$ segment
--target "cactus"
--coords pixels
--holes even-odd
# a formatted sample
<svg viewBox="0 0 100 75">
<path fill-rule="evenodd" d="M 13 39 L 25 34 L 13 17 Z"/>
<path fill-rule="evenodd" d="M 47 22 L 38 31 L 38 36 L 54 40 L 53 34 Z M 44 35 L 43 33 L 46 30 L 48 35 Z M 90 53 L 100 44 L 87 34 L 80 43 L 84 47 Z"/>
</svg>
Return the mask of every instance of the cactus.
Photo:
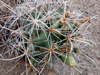
<svg viewBox="0 0 100 75">
<path fill-rule="evenodd" d="M 66 64 L 71 67 L 75 67 L 76 63 L 75 64 L 75 59 L 72 55 L 72 54 L 69 53 L 67 56 L 67 59 L 66 59 L 65 63 Z M 64 61 L 65 59 L 64 57 L 62 57 L 62 61 Z"/>
<path fill-rule="evenodd" d="M 70 67 L 75 67 L 77 60 L 76 62 L 76 57 L 77 59 L 79 53 L 83 54 L 82 53 L 79 48 L 80 48 L 80 44 L 84 43 L 87 44 L 91 45 L 95 44 L 93 42 L 86 39 L 84 39 L 83 32 L 85 30 L 84 27 L 85 24 L 90 23 L 90 18 L 86 17 L 83 17 L 82 13 L 77 12 L 73 12 L 69 11 L 66 7 L 66 5 L 68 1 L 66 1 L 60 2 L 62 1 L 54 2 L 48 2 L 44 1 L 40 3 L 39 2 L 38 0 L 36 1 L 38 2 L 27 2 L 17 6 L 15 11 L 12 8 L 13 13 L 12 15 L 13 17 L 8 18 L 6 22 L 6 27 L 5 26 L 1 26 L 1 28 L 10 31 L 10 35 L 9 39 L 10 39 L 9 43 L 10 45 L 8 46 L 10 50 L 11 51 L 6 51 L 6 53 L 11 53 L 9 54 L 15 53 L 16 55 L 16 57 L 8 59 L 6 59 L 0 58 L 2 60 L 12 60 L 17 59 L 17 61 L 23 60 L 25 63 L 26 64 L 34 70 L 37 71 L 34 73 L 42 74 L 43 70 L 47 69 L 50 71 L 54 72 L 55 71 L 50 70 L 54 68 L 53 66 L 57 61 L 57 59 L 60 59 L 64 63 Z M 10 25 L 7 26 L 7 23 L 8 24 Z"/>
</svg>

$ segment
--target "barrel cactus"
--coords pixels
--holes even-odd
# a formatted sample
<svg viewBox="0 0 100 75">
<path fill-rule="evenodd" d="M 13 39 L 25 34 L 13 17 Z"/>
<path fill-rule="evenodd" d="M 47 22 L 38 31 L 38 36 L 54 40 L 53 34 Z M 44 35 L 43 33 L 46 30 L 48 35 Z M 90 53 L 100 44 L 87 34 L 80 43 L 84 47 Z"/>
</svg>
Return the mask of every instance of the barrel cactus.
<svg viewBox="0 0 100 75">
<path fill-rule="evenodd" d="M 21 4 L 17 5 L 15 9 L 11 9 L 12 13 L 11 17 L 6 20 L 5 25 L 5 26 L 0 25 L 1 28 L 10 32 L 10 36 L 8 36 L 9 44 L 9 46 L 7 46 L 9 50 L 6 51 L 7 54 L 8 52 L 11 56 L 14 53 L 16 57 L 15 57 L 8 59 L 0 58 L 2 60 L 15 60 L 16 58 L 16 62 L 21 61 L 23 61 L 27 68 L 28 69 L 29 69 L 28 67 L 32 68 L 35 74 L 43 74 L 45 70 L 49 72 L 48 73 L 49 75 L 50 71 L 54 73 L 55 73 L 55 71 L 51 69 L 55 69 L 54 65 L 58 62 L 58 58 L 62 62 L 70 67 L 75 67 L 77 63 L 76 58 L 77 60 L 78 56 L 79 53 L 83 54 L 82 53 L 80 48 L 85 44 L 94 45 L 94 43 L 93 42 L 83 38 L 85 37 L 84 34 L 86 34 L 82 31 L 85 31 L 86 27 L 84 27 L 85 25 L 91 23 L 90 18 L 86 17 L 83 16 L 82 12 L 78 11 L 70 11 L 67 7 L 67 3 L 70 1 L 60 1 L 56 2 L 45 0 L 47 1 L 41 1 L 37 0 L 36 2 L 35 0 L 32 2 L 33 1 L 27 2 L 25 2 Z M 22 73 L 28 73 L 28 70 Z"/>
</svg>

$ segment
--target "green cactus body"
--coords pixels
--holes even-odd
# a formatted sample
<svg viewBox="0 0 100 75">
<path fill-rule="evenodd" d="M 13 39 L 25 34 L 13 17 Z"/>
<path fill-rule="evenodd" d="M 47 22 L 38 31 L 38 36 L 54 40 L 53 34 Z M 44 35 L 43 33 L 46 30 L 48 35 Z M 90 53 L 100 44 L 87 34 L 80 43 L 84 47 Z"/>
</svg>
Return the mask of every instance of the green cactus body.
<svg viewBox="0 0 100 75">
<path fill-rule="evenodd" d="M 63 63 L 65 60 L 65 65 L 66 64 L 71 67 L 75 67 L 76 64 L 75 59 L 72 55 L 72 54 L 69 53 L 67 56 L 66 62 L 65 59 L 65 57 L 62 57 L 62 58 Z"/>
</svg>

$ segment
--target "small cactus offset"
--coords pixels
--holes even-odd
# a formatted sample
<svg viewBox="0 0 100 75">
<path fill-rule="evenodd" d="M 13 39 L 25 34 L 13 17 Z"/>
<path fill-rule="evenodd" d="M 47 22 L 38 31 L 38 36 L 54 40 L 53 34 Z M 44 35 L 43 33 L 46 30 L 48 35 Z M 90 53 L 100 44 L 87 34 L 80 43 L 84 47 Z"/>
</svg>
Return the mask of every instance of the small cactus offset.
<svg viewBox="0 0 100 75">
<path fill-rule="evenodd" d="M 9 55 L 15 54 L 16 57 L 15 57 L 8 59 L 0 58 L 2 60 L 16 60 L 16 62 L 22 61 L 26 66 L 27 70 L 26 69 L 23 73 L 24 75 L 25 71 L 27 75 L 30 67 L 33 70 L 34 74 L 38 74 L 41 75 L 43 74 L 48 75 L 52 72 L 54 74 L 56 74 L 56 68 L 54 65 L 58 62 L 59 64 L 59 61 L 64 63 L 64 65 L 66 65 L 71 68 L 75 68 L 76 64 L 77 66 L 77 61 L 79 58 L 79 54 L 81 54 L 87 56 L 81 52 L 82 47 L 86 47 L 83 45 L 88 45 L 92 46 L 96 44 L 90 40 L 84 39 L 88 37 L 85 36 L 88 27 L 89 27 L 92 18 L 84 17 L 81 11 L 69 11 L 71 10 L 67 8 L 67 4 L 71 1 L 64 0 L 58 1 L 51 1 L 46 0 L 46 1 L 33 0 L 33 1 L 26 2 L 26 1 L 22 3 L 19 2 L 15 9 L 10 9 L 10 7 L 9 6 L 5 6 L 7 7 L 11 10 L 12 14 L 10 18 L 7 19 L 4 26 L 0 25 L 1 30 L 2 28 L 2 33 L 5 29 L 7 32 L 8 30 L 10 35 L 6 36 L 9 38 L 5 39 L 8 41 L 7 45 L 7 49 L 8 49 L 5 53 L 11 54 Z M 93 61 L 91 58 L 89 59 Z"/>
</svg>

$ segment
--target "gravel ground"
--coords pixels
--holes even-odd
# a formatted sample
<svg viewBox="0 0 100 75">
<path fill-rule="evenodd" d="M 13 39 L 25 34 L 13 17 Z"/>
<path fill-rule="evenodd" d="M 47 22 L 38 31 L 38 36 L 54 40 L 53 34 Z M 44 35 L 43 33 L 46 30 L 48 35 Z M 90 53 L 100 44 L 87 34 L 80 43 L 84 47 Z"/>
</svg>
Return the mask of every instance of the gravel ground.
<svg viewBox="0 0 100 75">
<path fill-rule="evenodd" d="M 83 11 L 84 15 L 88 17 L 92 17 L 96 15 L 98 15 L 97 19 L 96 19 L 92 21 L 91 22 L 92 25 L 90 26 L 88 30 L 91 32 L 90 37 L 89 35 L 89 39 L 95 42 L 96 44 L 96 46 L 91 48 L 89 47 L 86 48 L 87 52 L 85 53 L 92 58 L 96 63 L 96 64 L 95 66 L 92 62 L 91 64 L 91 61 L 88 61 L 90 65 L 91 66 L 89 66 L 91 70 L 85 69 L 84 68 L 82 74 L 79 75 L 100 75 L 100 24 L 99 26 L 100 22 L 100 16 L 99 18 L 100 14 L 100 0 L 73 0 L 73 5 L 76 4 L 74 5 L 79 5 L 81 6 L 77 6 L 76 9 L 81 9 Z M 6 61 L 1 61 L 0 59 L 0 75 L 5 75 L 5 73 L 15 65 L 13 62 L 13 61 L 8 62 Z M 18 64 L 13 70 L 6 74 L 7 75 L 20 75 L 25 69 L 26 68 L 22 65 L 24 64 Z M 9 3 L 10 1 L 12 7 L 14 4 L 13 0 L 1 0 L 7 3 Z M 7 15 L 7 12 L 5 13 L 4 14 L 1 10 L 0 12 L 0 18 L 2 17 L 2 13 L 3 15 Z M 7 11 L 6 8 L 4 11 Z M 2 22 L 2 21 L 0 22 L 1 24 Z M 68 75 L 70 74 L 65 74 Z M 30 75 L 32 75 L 31 73 Z"/>
</svg>

